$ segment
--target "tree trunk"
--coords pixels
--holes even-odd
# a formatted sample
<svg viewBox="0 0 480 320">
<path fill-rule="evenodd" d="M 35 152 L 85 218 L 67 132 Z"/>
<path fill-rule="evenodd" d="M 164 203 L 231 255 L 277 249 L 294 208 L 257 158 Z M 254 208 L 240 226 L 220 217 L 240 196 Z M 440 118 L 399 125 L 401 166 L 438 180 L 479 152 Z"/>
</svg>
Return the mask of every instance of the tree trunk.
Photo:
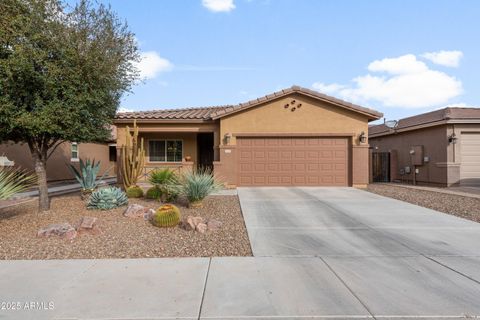
<svg viewBox="0 0 480 320">
<path fill-rule="evenodd" d="M 37 181 L 39 194 L 39 212 L 49 211 L 50 207 L 50 203 L 48 194 L 47 177 L 46 167 L 48 156 L 47 158 L 48 150 L 48 143 L 38 143 L 35 141 L 27 141 L 30 149 L 34 164 L 34 169 L 37 177 Z"/>
<path fill-rule="evenodd" d="M 41 212 L 46 211 L 50 209 L 50 203 L 48 193 L 47 179 L 46 168 L 46 161 L 36 156 L 35 163 L 35 170 L 37 177 L 38 181 L 39 197 L 39 211 Z"/>
</svg>

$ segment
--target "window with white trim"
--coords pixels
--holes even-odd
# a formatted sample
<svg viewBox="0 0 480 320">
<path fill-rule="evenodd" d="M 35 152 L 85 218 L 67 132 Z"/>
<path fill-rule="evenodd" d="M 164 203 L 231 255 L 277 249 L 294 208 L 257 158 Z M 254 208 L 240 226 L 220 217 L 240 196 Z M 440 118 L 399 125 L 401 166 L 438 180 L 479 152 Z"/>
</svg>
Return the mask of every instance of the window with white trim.
<svg viewBox="0 0 480 320">
<path fill-rule="evenodd" d="M 149 140 L 149 162 L 181 162 L 183 158 L 183 140 Z"/>
<path fill-rule="evenodd" d="M 76 142 L 72 142 L 71 145 L 71 161 L 79 161 L 79 154 L 78 143 Z"/>
</svg>

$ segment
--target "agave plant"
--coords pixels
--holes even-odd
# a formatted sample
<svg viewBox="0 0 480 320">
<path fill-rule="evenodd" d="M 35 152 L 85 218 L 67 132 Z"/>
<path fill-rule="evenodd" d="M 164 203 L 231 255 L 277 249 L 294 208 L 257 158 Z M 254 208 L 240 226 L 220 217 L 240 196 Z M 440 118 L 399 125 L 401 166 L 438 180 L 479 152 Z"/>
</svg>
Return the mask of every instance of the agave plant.
<svg viewBox="0 0 480 320">
<path fill-rule="evenodd" d="M 98 183 L 97 176 L 100 170 L 100 161 L 95 163 L 95 159 L 92 160 L 88 159 L 84 162 L 81 158 L 79 163 L 80 167 L 78 171 L 74 165 L 70 164 L 69 167 L 76 179 L 80 184 L 82 189 L 82 193 L 90 193 L 94 191 L 98 187 Z M 99 179 L 99 180 L 103 180 L 108 173 L 110 169 L 109 167 Z"/>
<path fill-rule="evenodd" d="M 36 183 L 36 176 L 20 169 L 16 168 L 8 168 L 0 167 L 0 200 L 5 200 L 11 198 L 15 194 L 24 191 Z"/>
<path fill-rule="evenodd" d="M 102 188 L 97 190 L 92 193 L 88 201 L 87 209 L 94 209 L 107 210 L 115 208 L 121 206 L 128 204 L 128 198 L 126 194 L 120 188 L 116 187 L 108 187 Z"/>
<path fill-rule="evenodd" d="M 212 173 L 210 170 L 197 170 L 195 171 L 191 171 L 185 172 L 182 176 L 180 187 L 180 194 L 184 195 L 189 202 L 189 206 L 194 207 L 201 207 L 203 199 L 210 194 L 222 188 L 222 185 Z"/>
</svg>

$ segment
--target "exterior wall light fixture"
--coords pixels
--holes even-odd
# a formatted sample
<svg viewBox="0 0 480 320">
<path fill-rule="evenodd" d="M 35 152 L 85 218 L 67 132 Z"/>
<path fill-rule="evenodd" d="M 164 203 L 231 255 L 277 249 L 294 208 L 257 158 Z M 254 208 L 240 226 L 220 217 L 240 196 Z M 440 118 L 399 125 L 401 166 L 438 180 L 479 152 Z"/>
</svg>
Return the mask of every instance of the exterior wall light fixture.
<svg viewBox="0 0 480 320">
<path fill-rule="evenodd" d="M 452 144 L 456 144 L 458 139 L 455 133 L 452 133 L 448 138 L 448 142 Z"/>
<path fill-rule="evenodd" d="M 224 144 L 227 145 L 229 144 L 231 139 L 232 135 L 231 133 L 226 133 L 224 136 Z"/>
<path fill-rule="evenodd" d="M 359 136 L 359 139 L 360 143 L 366 143 L 367 138 L 365 133 L 363 130 Z"/>
</svg>

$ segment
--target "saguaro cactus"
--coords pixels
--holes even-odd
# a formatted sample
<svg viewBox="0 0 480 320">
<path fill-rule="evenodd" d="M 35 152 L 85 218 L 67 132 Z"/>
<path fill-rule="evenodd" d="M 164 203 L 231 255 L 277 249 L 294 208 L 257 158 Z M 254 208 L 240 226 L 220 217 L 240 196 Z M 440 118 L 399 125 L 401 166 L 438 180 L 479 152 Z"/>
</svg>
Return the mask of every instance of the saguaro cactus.
<svg viewBox="0 0 480 320">
<path fill-rule="evenodd" d="M 145 157 L 145 152 L 144 147 L 143 138 L 141 138 L 139 143 L 138 134 L 138 128 L 136 124 L 136 120 L 134 120 L 133 133 L 131 133 L 128 125 L 126 128 L 126 140 L 124 144 L 121 149 L 122 173 L 123 183 L 125 190 L 132 186 L 135 186 L 140 176 L 141 176 L 144 165 Z"/>
</svg>

